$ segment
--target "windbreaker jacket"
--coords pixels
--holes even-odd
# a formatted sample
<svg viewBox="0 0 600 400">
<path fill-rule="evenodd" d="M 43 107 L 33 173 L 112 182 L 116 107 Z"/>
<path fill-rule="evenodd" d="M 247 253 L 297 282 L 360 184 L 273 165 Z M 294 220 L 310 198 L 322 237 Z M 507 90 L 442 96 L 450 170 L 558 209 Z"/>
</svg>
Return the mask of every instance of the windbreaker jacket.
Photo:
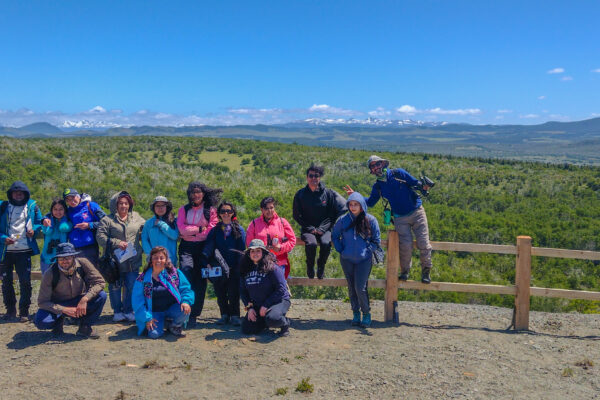
<svg viewBox="0 0 600 400">
<path fill-rule="evenodd" d="M 107 215 L 96 202 L 91 201 L 91 197 L 88 195 L 82 194 L 80 203 L 75 207 L 67 207 L 67 214 L 73 226 L 83 222 L 89 223 L 89 229 L 72 229 L 69 235 L 69 242 L 73 244 L 75 248 L 79 248 L 96 244 L 95 233 L 100 221 Z"/>
<path fill-rule="evenodd" d="M 72 229 L 72 225 L 66 215 L 58 221 L 49 213 L 43 218 L 51 220 L 51 226 L 47 227 L 42 225 L 41 230 L 44 235 L 44 245 L 40 256 L 42 261 L 49 265 L 51 265 L 56 254 L 56 247 L 53 248 L 51 252 L 48 252 L 48 246 L 51 240 L 58 240 L 58 243 L 63 243 L 68 241 L 68 234 Z"/>
<path fill-rule="evenodd" d="M 346 211 L 345 205 L 346 201 L 343 197 L 333 190 L 325 187 L 321 181 L 317 190 L 313 192 L 308 185 L 301 189 L 295 194 L 293 202 L 293 218 L 301 227 L 303 232 L 311 232 L 315 229 L 323 233 L 331 230 L 337 218 Z"/>
<path fill-rule="evenodd" d="M 207 220 L 204 214 L 204 206 L 194 207 L 188 204 L 181 207 L 178 211 L 177 220 L 177 224 L 180 235 L 183 241 L 196 242 L 205 241 L 212 228 L 219 222 L 216 210 L 214 207 L 210 207 L 209 214 L 209 219 Z M 195 217 L 195 223 L 191 224 L 188 221 L 188 217 L 192 218 Z M 205 228 L 200 233 L 199 229 L 200 225 Z"/>
<path fill-rule="evenodd" d="M 410 214 L 423 205 L 421 199 L 411 188 L 418 185 L 419 181 L 403 169 L 400 168 L 391 170 L 387 169 L 385 179 L 378 179 L 372 187 L 370 197 L 365 199 L 368 206 L 373 207 L 382 196 L 388 200 L 393 214 L 396 216 L 405 216 Z"/>
<path fill-rule="evenodd" d="M 375 217 L 367 213 L 367 206 L 363 196 L 359 192 L 354 192 L 349 197 L 347 203 L 351 201 L 358 201 L 363 209 L 370 224 L 371 230 L 371 237 L 365 238 L 361 237 L 351 225 L 355 218 L 353 214 L 349 211 L 337 220 L 332 232 L 332 241 L 336 250 L 340 253 L 340 257 L 354 263 L 358 263 L 371 258 L 374 250 L 381 242 L 379 225 Z"/>
<path fill-rule="evenodd" d="M 145 273 L 141 273 L 135 281 L 132 293 L 132 306 L 135 314 L 136 322 L 138 329 L 138 335 L 141 335 L 146 328 L 146 322 L 150 321 L 153 317 L 152 310 L 152 290 L 153 286 L 152 277 L 152 268 L 149 268 Z M 194 294 L 188 281 L 183 273 L 178 269 L 174 268 L 170 270 L 165 267 L 158 276 L 160 282 L 173 296 L 176 300 L 178 304 L 186 303 L 191 306 L 195 302 Z"/>
<path fill-rule="evenodd" d="M 215 250 L 217 248 L 229 266 L 230 270 L 238 270 L 239 264 L 242 254 L 241 252 L 245 250 L 245 230 L 240 225 L 241 231 L 241 235 L 239 238 L 235 238 L 233 232 L 225 239 L 224 231 L 225 225 L 220 221 L 215 228 L 213 228 L 207 238 L 203 251 L 203 257 L 211 264 L 217 260 L 213 259 Z"/>
<path fill-rule="evenodd" d="M 141 238 L 143 251 L 148 256 L 153 248 L 157 246 L 165 247 L 168 250 L 170 259 L 175 267 L 177 264 L 177 240 L 179 235 L 177 225 L 175 222 L 172 227 L 166 222 L 159 219 L 157 224 L 154 223 L 157 219 L 156 215 L 145 222 Z"/>
<path fill-rule="evenodd" d="M 267 246 L 271 245 L 274 238 L 278 238 L 281 247 L 279 252 L 271 251 L 277 257 L 277 263 L 281 266 L 285 266 L 285 274 L 286 280 L 289 275 L 290 269 L 290 265 L 288 257 L 288 253 L 293 249 L 296 243 L 296 236 L 290 224 L 286 219 L 281 217 L 275 212 L 273 218 L 268 222 L 265 221 L 262 215 L 251 222 L 246 233 L 246 247 L 254 239 L 261 239 Z"/>
</svg>

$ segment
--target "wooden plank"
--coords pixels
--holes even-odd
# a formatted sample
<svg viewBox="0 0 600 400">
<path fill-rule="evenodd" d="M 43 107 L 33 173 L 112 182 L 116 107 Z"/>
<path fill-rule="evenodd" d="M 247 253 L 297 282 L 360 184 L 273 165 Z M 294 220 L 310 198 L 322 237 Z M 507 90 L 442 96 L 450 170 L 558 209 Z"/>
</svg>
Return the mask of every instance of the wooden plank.
<svg viewBox="0 0 600 400">
<path fill-rule="evenodd" d="M 533 247 L 531 255 L 535 256 L 552 257 L 559 258 L 580 259 L 589 260 L 600 260 L 600 252 L 594 251 L 575 250 L 547 248 Z"/>
<path fill-rule="evenodd" d="M 514 330 L 529 330 L 530 289 L 531 269 L 531 237 L 527 236 L 517 236 L 517 243 L 516 272 L 515 282 L 517 291 L 515 298 L 515 311 Z"/>
<path fill-rule="evenodd" d="M 408 290 L 420 290 L 437 291 L 454 292 L 477 293 L 493 294 L 516 295 L 516 287 L 514 286 L 491 285 L 485 284 L 472 284 L 443 282 L 431 282 L 430 284 L 426 284 L 416 281 L 409 280 L 405 282 L 399 280 L 399 289 Z"/>
<path fill-rule="evenodd" d="M 347 282 L 345 278 L 332 278 L 316 279 L 312 279 L 301 277 L 289 277 L 287 281 L 289 286 L 317 286 L 340 287 L 347 287 Z M 385 280 L 381 279 L 372 279 L 368 281 L 368 288 L 385 288 Z"/>
<path fill-rule="evenodd" d="M 433 241 L 429 243 L 431 243 L 433 250 L 455 251 L 476 252 L 494 253 L 505 254 L 517 254 L 516 246 L 510 245 L 481 244 L 471 243 L 445 242 L 437 242 Z"/>
<path fill-rule="evenodd" d="M 579 290 L 575 290 L 557 289 L 547 288 L 531 287 L 530 292 L 532 296 L 547 297 L 556 298 L 575 299 L 579 299 L 595 301 L 600 301 L 600 292 L 585 291 Z"/>
<path fill-rule="evenodd" d="M 398 233 L 395 231 L 388 231 L 388 238 L 390 245 L 388 248 L 386 256 L 386 287 L 384 301 L 384 321 L 389 322 L 393 321 L 394 317 L 394 302 L 396 302 L 398 298 L 398 271 L 400 262 L 399 255 L 399 248 Z"/>
</svg>

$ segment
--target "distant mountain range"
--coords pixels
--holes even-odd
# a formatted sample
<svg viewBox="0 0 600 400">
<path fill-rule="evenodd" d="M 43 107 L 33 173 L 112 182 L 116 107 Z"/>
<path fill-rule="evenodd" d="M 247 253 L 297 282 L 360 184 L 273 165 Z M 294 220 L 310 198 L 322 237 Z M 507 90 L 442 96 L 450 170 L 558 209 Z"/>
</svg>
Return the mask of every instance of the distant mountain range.
<svg viewBox="0 0 600 400">
<path fill-rule="evenodd" d="M 92 122 L 66 123 L 61 128 L 42 122 L 17 128 L 0 126 L 0 135 L 18 138 L 96 136 L 133 136 L 144 135 L 167 136 L 196 136 L 251 139 L 347 148 L 449 154 L 463 156 L 496 157 L 552 162 L 563 162 L 600 165 L 600 118 L 571 122 L 548 122 L 536 125 L 478 125 L 447 123 L 433 123 L 409 120 L 390 120 L 370 118 L 364 120 L 348 119 L 309 119 L 281 125 L 197 126 L 170 127 L 164 126 L 101 127 Z"/>
</svg>

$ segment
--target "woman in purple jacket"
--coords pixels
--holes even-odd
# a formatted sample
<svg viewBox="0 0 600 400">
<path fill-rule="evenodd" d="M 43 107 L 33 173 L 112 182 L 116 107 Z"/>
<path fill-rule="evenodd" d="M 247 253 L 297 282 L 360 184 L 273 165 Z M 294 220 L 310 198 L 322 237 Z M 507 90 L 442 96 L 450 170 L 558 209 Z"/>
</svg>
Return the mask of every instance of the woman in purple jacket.
<svg viewBox="0 0 600 400">
<path fill-rule="evenodd" d="M 240 290 L 241 299 L 248 312 L 242 321 L 242 332 L 246 334 L 258 334 L 266 328 L 280 328 L 279 336 L 289 336 L 289 319 L 285 316 L 290 306 L 290 296 L 284 276 L 283 270 L 276 265 L 275 257 L 266 247 L 263 241 L 259 239 L 255 239 L 250 242 L 240 262 L 240 271 L 241 275 Z"/>
</svg>

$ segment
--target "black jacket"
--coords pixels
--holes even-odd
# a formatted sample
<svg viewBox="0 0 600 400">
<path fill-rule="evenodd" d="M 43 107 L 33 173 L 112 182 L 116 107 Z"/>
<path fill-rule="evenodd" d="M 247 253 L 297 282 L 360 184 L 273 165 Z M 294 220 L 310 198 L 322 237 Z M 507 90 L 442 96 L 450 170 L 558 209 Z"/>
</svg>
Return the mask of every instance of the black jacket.
<svg viewBox="0 0 600 400">
<path fill-rule="evenodd" d="M 295 194 L 293 204 L 293 218 L 301 227 L 303 233 L 310 232 L 315 229 L 323 233 L 332 229 L 333 225 L 339 216 L 346 212 L 346 200 L 339 194 L 333 190 L 325 187 L 321 181 L 318 188 L 314 193 L 307 185 Z"/>
</svg>

